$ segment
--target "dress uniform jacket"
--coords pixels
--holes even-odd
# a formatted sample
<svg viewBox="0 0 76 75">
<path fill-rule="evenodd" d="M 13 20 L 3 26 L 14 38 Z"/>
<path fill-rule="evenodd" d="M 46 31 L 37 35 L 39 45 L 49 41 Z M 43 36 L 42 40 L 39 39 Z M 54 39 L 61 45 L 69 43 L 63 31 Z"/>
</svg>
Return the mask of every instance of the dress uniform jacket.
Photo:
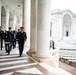
<svg viewBox="0 0 76 75">
<path fill-rule="evenodd" d="M 24 44 L 24 43 L 27 38 L 26 32 L 20 33 L 22 32 L 18 32 L 17 35 L 18 43 L 20 44 Z"/>
<path fill-rule="evenodd" d="M 10 52 L 10 46 L 9 48 L 10 44 L 10 40 L 9 33 L 7 30 L 4 35 L 5 47 L 6 53 L 7 51 L 9 55 Z"/>
<path fill-rule="evenodd" d="M 23 51 L 24 45 L 25 40 L 26 42 L 27 37 L 26 32 L 19 32 L 18 31 L 17 36 L 19 47 L 19 54 L 21 58 L 21 56 Z"/>
<path fill-rule="evenodd" d="M 6 33 L 5 31 L 4 38 L 5 43 L 6 42 L 10 42 L 10 39 L 8 31 Z"/>
</svg>

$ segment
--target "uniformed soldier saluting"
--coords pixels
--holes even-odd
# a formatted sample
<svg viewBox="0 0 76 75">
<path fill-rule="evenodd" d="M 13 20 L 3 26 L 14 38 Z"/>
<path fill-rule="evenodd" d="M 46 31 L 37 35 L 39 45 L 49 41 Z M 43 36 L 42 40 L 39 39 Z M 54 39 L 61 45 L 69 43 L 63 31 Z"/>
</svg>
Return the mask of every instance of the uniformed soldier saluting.
<svg viewBox="0 0 76 75">
<path fill-rule="evenodd" d="M 26 32 L 24 32 L 24 28 L 22 27 L 20 27 L 20 30 L 22 31 L 18 32 L 17 37 L 18 42 L 19 46 L 19 52 L 20 58 L 23 52 L 24 46 L 24 44 L 27 38 Z"/>
<path fill-rule="evenodd" d="M 4 36 L 4 32 L 1 28 L 3 27 L 0 26 L 0 39 L 1 47 L 0 47 L 2 51 L 3 46 L 3 42 Z"/>
</svg>

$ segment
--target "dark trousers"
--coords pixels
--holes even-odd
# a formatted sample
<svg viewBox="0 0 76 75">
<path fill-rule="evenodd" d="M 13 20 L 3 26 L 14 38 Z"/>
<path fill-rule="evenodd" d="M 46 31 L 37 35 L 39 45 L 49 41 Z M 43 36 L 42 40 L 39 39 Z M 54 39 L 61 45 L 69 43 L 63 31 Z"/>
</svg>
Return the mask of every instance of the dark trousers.
<svg viewBox="0 0 76 75">
<path fill-rule="evenodd" d="M 19 52 L 20 58 L 23 52 L 24 47 L 24 43 L 19 43 Z"/>
<path fill-rule="evenodd" d="M 10 43 L 10 48 L 9 46 L 11 52 L 13 45 L 13 40 L 11 40 Z"/>
<path fill-rule="evenodd" d="M 6 52 L 8 52 L 9 55 L 10 51 L 9 44 L 5 44 L 5 48 Z"/>
<path fill-rule="evenodd" d="M 1 38 L 1 51 L 3 47 L 3 40 Z"/>
<path fill-rule="evenodd" d="M 16 39 L 14 39 L 13 42 L 13 50 L 16 46 Z"/>
</svg>

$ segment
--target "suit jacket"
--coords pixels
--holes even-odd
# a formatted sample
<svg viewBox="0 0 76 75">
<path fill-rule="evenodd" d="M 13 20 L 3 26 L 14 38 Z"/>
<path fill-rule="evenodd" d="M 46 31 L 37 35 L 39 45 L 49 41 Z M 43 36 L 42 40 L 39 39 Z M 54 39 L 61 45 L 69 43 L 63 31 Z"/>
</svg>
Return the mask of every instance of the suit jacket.
<svg viewBox="0 0 76 75">
<path fill-rule="evenodd" d="M 18 32 L 17 35 L 18 42 L 19 44 L 23 44 L 27 38 L 26 32 L 21 33 L 23 32 Z"/>
</svg>

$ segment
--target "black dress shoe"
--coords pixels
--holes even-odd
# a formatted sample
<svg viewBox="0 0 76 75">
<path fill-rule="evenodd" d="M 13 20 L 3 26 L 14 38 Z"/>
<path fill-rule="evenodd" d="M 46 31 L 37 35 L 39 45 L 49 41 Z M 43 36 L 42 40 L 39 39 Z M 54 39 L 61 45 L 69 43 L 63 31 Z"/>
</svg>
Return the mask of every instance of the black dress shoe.
<svg viewBox="0 0 76 75">
<path fill-rule="evenodd" d="M 9 56 L 10 52 L 8 52 L 8 54 Z"/>
</svg>

